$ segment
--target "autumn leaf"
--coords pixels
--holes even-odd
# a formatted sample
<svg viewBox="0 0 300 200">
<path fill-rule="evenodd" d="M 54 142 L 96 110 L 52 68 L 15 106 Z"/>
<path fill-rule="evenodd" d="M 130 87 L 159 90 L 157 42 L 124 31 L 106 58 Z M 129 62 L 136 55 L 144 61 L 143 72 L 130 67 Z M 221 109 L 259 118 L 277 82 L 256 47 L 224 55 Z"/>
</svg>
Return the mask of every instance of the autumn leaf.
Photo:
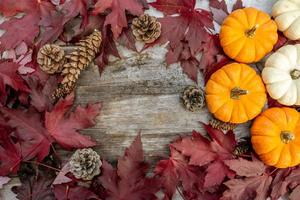
<svg viewBox="0 0 300 200">
<path fill-rule="evenodd" d="M 18 91 L 20 90 L 25 92 L 29 92 L 29 89 L 26 85 L 24 81 L 18 73 L 17 73 L 19 66 L 18 64 L 10 61 L 8 61 L 2 60 L 4 61 L 0 61 L 0 93 L 1 91 L 2 95 L 6 95 L 5 86 L 7 85 L 11 87 L 15 90 Z"/>
<path fill-rule="evenodd" d="M 90 137 L 81 135 L 78 131 L 82 129 L 90 127 L 95 125 L 95 118 L 99 113 L 101 106 L 100 104 L 91 104 L 84 108 L 80 106 L 77 107 L 74 112 L 69 113 L 74 101 L 74 94 L 72 94 L 57 103 L 51 112 L 46 112 L 45 117 L 45 126 L 50 134 L 55 140 L 59 144 L 66 149 L 78 148 L 91 147 L 97 143 L 93 142 Z"/>
<path fill-rule="evenodd" d="M 210 140 L 195 131 L 194 130 L 191 137 L 186 137 L 171 144 L 173 147 L 189 158 L 189 164 L 202 167 L 202 166 L 206 166 L 206 174 L 204 180 L 204 188 L 208 188 L 217 185 L 221 184 L 225 177 L 233 177 L 234 173 L 224 164 L 224 161 L 233 158 L 233 154 L 232 153 L 236 144 L 235 136 L 231 131 L 225 135 L 222 131 L 215 129 L 208 125 L 204 125 L 205 128 L 209 135 L 212 140 Z M 215 174 L 216 171 L 219 174 Z"/>
<path fill-rule="evenodd" d="M 189 76 L 192 80 L 197 81 L 197 74 L 200 69 L 207 67 L 201 65 L 197 59 L 196 55 L 204 51 L 206 43 L 210 41 L 209 35 L 211 35 L 210 30 L 214 30 L 212 15 L 209 11 L 204 10 L 200 9 L 195 9 L 196 1 L 192 1 L 164 0 L 160 0 L 149 4 L 162 12 L 167 16 L 159 19 L 159 21 L 162 25 L 162 30 L 160 38 L 153 44 L 159 43 L 162 44 L 169 42 L 169 50 L 167 54 L 167 61 L 168 65 L 173 63 L 180 62 L 184 72 Z M 181 54 L 187 48 L 190 53 L 189 57 Z M 177 14 L 179 16 L 173 16 L 173 14 Z M 182 42 L 189 45 L 181 44 Z"/>
<path fill-rule="evenodd" d="M 53 191 L 57 200 L 96 200 L 100 200 L 100 198 L 90 190 L 88 188 L 76 185 L 61 184 L 59 185 L 55 185 Z"/>
<path fill-rule="evenodd" d="M 201 183 L 200 182 L 200 177 L 199 179 L 201 173 L 198 167 L 194 166 L 188 164 L 188 159 L 184 156 L 181 153 L 171 146 L 170 147 L 170 158 L 166 160 L 163 160 L 159 161 L 155 168 L 154 172 L 158 177 L 159 175 L 160 180 L 165 191 L 165 194 L 167 199 L 172 199 L 173 194 L 175 193 L 176 187 L 181 182 L 185 190 L 191 190 L 195 184 Z"/>
<path fill-rule="evenodd" d="M 13 192 L 17 194 L 17 198 L 21 200 L 53 200 L 54 198 L 54 193 L 53 193 L 51 188 L 52 178 L 49 178 L 45 176 L 39 176 L 36 178 L 37 177 L 32 177 L 29 179 L 25 180 L 25 182 L 20 186 L 16 186 L 12 188 Z"/>
<path fill-rule="evenodd" d="M 212 13 L 213 13 L 213 17 L 214 21 L 218 23 L 220 25 L 222 24 L 224 20 L 229 14 L 226 2 L 224 0 L 218 1 L 220 0 L 210 0 L 209 3 L 209 7 Z"/>
<path fill-rule="evenodd" d="M 236 172 L 236 177 L 224 183 L 228 188 L 224 193 L 222 198 L 223 200 L 232 199 L 242 200 L 247 199 L 259 199 L 263 200 L 270 196 L 274 199 L 278 199 L 287 193 L 289 185 L 293 182 L 295 184 L 296 182 L 300 183 L 299 180 L 299 170 L 290 168 L 284 169 L 276 169 L 266 166 L 259 160 L 253 155 L 251 160 L 247 160 L 242 158 L 225 161 L 226 165 L 231 169 Z"/>
<path fill-rule="evenodd" d="M 233 179 L 228 181 L 224 183 L 229 189 L 225 191 L 221 199 L 222 200 L 233 200 L 231 199 L 237 200 L 254 199 L 259 200 L 263 200 L 267 199 L 268 195 L 268 191 L 272 181 L 272 177 L 268 175 L 262 174 L 261 176 L 257 176 L 251 177 L 244 179 Z"/>
<path fill-rule="evenodd" d="M 289 199 L 292 200 L 298 200 L 300 195 L 300 186 L 297 186 L 292 192 L 289 196 Z"/>
<path fill-rule="evenodd" d="M 276 175 L 274 177 L 271 187 L 272 188 L 270 196 L 273 199 L 278 199 L 282 196 L 286 194 L 288 191 L 288 187 L 290 183 L 291 182 L 285 181 L 285 178 L 294 170 L 291 168 L 287 168 L 285 169 L 279 169 L 276 171 Z"/>
<path fill-rule="evenodd" d="M 126 16 L 126 11 L 127 11 L 134 15 L 139 15 L 143 14 L 143 5 L 140 1 L 136 0 L 97 0 L 97 1 L 94 7 L 93 13 L 96 14 L 102 14 L 108 10 L 109 8 L 109 13 L 106 17 L 105 24 L 105 26 L 110 25 L 115 39 L 117 39 L 121 33 L 124 27 L 125 28 L 128 26 Z"/>
<path fill-rule="evenodd" d="M 62 9 L 65 10 L 66 15 L 64 17 L 66 22 L 73 18 L 80 14 L 81 15 L 83 19 L 81 24 L 83 28 L 84 27 L 88 24 L 88 14 L 89 0 L 70 0 L 72 1 L 67 1 L 62 5 Z"/>
<path fill-rule="evenodd" d="M 14 143 L 11 137 L 12 129 L 8 127 L 1 124 L 0 125 L 0 176 L 4 176 L 10 174 L 8 173 L 12 173 L 14 174 L 18 171 L 20 162 L 21 160 L 21 153 L 20 146 L 18 143 Z M 2 183 L 2 181 L 4 180 L 0 179 Z"/>
<path fill-rule="evenodd" d="M 210 142 L 207 138 L 205 138 L 199 133 L 195 131 L 192 132 L 192 137 L 186 137 L 170 145 L 179 151 L 184 155 L 190 157 L 189 162 L 192 165 L 203 166 L 213 161 L 217 158 L 217 154 L 213 150 L 211 147 Z"/>
<path fill-rule="evenodd" d="M 148 165 L 144 161 L 144 157 L 142 148 L 141 137 L 142 136 L 138 135 L 133 142 L 130 147 L 125 150 L 124 156 L 118 159 L 117 169 L 115 169 L 108 163 L 104 160 L 102 167 L 102 175 L 97 179 L 99 182 L 106 190 L 104 194 L 99 191 L 101 197 L 108 200 L 116 200 L 123 199 L 138 200 L 143 199 L 148 200 L 152 200 L 156 199 L 155 193 L 159 190 L 160 185 L 157 179 L 147 177 L 146 174 L 148 169 Z"/>
<path fill-rule="evenodd" d="M 16 129 L 15 135 L 19 141 L 21 146 L 22 158 L 24 160 L 29 160 L 37 156 L 40 161 L 44 159 L 48 155 L 50 146 L 52 142 L 52 138 L 48 135 L 47 131 L 43 126 L 42 122 L 41 115 L 32 109 L 29 110 L 11 109 L 3 107 L 0 107 L 0 111 L 7 120 L 7 125 L 11 127 Z"/>
<path fill-rule="evenodd" d="M 232 170 L 235 171 L 237 175 L 242 176 L 249 177 L 258 176 L 264 173 L 266 168 L 266 167 L 262 162 L 258 161 L 249 161 L 245 159 L 239 158 L 240 159 L 227 160 L 223 162 Z"/>
<path fill-rule="evenodd" d="M 40 112 L 47 111 L 49 111 L 53 106 L 51 102 L 51 95 L 56 88 L 57 84 L 57 82 L 56 78 L 52 76 L 48 78 L 48 80 L 44 83 L 41 82 L 41 80 L 34 76 L 33 76 L 26 78 L 28 86 L 31 90 L 30 94 L 29 95 L 31 100 L 30 103 L 33 106 Z"/>
</svg>

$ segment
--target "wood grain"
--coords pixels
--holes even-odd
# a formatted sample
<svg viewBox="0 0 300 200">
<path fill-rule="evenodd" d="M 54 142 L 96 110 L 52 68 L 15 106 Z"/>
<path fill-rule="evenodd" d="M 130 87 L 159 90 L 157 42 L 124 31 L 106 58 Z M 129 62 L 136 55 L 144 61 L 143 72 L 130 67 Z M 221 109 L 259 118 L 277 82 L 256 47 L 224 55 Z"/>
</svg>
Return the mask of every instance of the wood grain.
<svg viewBox="0 0 300 200">
<path fill-rule="evenodd" d="M 76 92 L 76 104 L 85 104 L 91 102 L 102 102 L 103 107 L 100 115 L 97 119 L 97 123 L 95 127 L 82 131 L 83 134 L 89 135 L 96 139 L 99 145 L 95 148 L 100 154 L 111 160 L 116 159 L 132 141 L 139 131 L 141 133 L 144 146 L 146 159 L 153 162 L 162 156 L 167 156 L 168 143 L 180 135 L 194 130 L 202 130 L 199 121 L 207 121 L 207 117 L 208 113 L 206 109 L 194 113 L 185 110 L 180 100 L 180 95 L 183 89 L 188 85 L 195 84 L 182 73 L 182 69 L 179 65 L 175 65 L 167 69 L 162 59 L 154 58 L 149 54 L 143 54 L 141 60 L 141 55 L 135 55 L 132 57 L 115 62 L 108 66 L 100 78 L 96 65 L 91 67 L 81 75 Z"/>
</svg>

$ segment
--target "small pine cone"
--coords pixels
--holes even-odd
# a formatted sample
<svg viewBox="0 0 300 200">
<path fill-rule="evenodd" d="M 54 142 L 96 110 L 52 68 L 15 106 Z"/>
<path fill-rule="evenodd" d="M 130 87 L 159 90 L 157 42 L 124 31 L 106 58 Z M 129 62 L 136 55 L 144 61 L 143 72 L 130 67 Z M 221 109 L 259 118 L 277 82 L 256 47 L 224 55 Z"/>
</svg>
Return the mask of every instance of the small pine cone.
<svg viewBox="0 0 300 200">
<path fill-rule="evenodd" d="M 92 180 L 94 176 L 95 176 L 99 175 L 101 171 L 100 168 L 102 164 L 100 157 L 95 151 L 90 148 L 86 148 L 84 149 L 79 149 L 75 151 L 70 160 L 70 171 L 77 179 L 88 180 Z"/>
<path fill-rule="evenodd" d="M 158 39 L 161 33 L 161 24 L 157 20 L 155 17 L 144 14 L 137 18 L 133 19 L 132 24 L 132 31 L 134 36 L 137 41 L 141 41 L 147 43 L 151 43 Z"/>
<path fill-rule="evenodd" d="M 51 101 L 55 103 L 56 101 L 62 97 L 64 97 L 69 94 L 72 93 L 72 92 L 75 88 L 75 82 L 69 82 L 71 83 L 61 84 L 60 84 L 58 88 L 57 88 L 51 96 Z"/>
<path fill-rule="evenodd" d="M 45 44 L 39 51 L 37 57 L 37 61 L 43 71 L 49 74 L 60 73 L 65 62 L 65 53 L 63 49 L 60 46 L 52 44 Z"/>
<path fill-rule="evenodd" d="M 75 50 L 65 56 L 66 60 L 66 62 L 63 67 L 62 74 L 64 77 L 61 83 L 61 87 L 57 89 L 57 90 L 53 96 L 55 98 L 54 101 L 71 93 L 75 86 L 76 82 L 77 81 L 82 70 L 83 70 L 92 62 L 96 55 L 99 51 L 102 40 L 101 32 L 97 30 L 95 30 L 92 34 L 88 36 L 84 39 L 75 44 L 76 47 Z"/>
<path fill-rule="evenodd" d="M 239 142 L 236 146 L 233 152 L 234 155 L 236 156 L 240 156 L 246 154 L 248 152 L 250 152 L 251 148 L 251 143 L 248 141 L 241 141 L 243 142 Z"/>
<path fill-rule="evenodd" d="M 238 125 L 234 123 L 224 122 L 223 122 L 217 119 L 213 118 L 211 119 L 210 119 L 209 123 L 213 128 L 218 129 L 223 131 L 227 131 L 235 129 L 237 126 Z"/>
<path fill-rule="evenodd" d="M 204 91 L 200 88 L 195 87 L 197 86 L 189 86 L 184 89 L 181 99 L 182 98 L 183 103 L 186 108 L 187 109 L 193 112 L 199 110 L 205 106 L 205 96 Z"/>
</svg>

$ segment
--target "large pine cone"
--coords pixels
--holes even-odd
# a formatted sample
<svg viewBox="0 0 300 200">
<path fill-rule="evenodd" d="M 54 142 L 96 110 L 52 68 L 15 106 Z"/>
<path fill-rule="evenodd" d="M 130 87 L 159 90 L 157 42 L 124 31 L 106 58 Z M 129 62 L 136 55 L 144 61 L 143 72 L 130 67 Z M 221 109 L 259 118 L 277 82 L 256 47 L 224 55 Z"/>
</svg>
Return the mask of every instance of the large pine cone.
<svg viewBox="0 0 300 200">
<path fill-rule="evenodd" d="M 65 62 L 65 57 L 64 59 L 65 54 L 64 50 L 59 46 L 58 45 L 50 44 L 45 44 L 39 51 L 37 57 L 37 61 L 43 71 L 49 74 L 60 73 L 62 70 L 63 66 Z"/>
<path fill-rule="evenodd" d="M 218 129 L 223 131 L 227 131 L 235 129 L 237 126 L 237 124 L 228 122 L 224 122 L 214 118 L 213 118 L 211 119 L 210 119 L 209 123 L 213 128 Z"/>
<path fill-rule="evenodd" d="M 101 31 L 95 30 L 92 34 L 75 44 L 76 47 L 75 50 L 65 56 L 66 62 L 63 67 L 62 74 L 64 77 L 59 88 L 58 88 L 53 95 L 53 99 L 56 100 L 67 95 L 71 93 L 75 87 L 75 84 L 82 70 L 83 70 L 92 62 L 96 55 L 99 51 L 102 40 Z"/>
<path fill-rule="evenodd" d="M 161 24 L 157 20 L 155 17 L 144 14 L 137 18 L 133 19 L 132 24 L 132 28 L 133 34 L 135 37 L 137 41 L 141 41 L 147 43 L 151 43 L 155 41 L 160 36 L 161 32 Z"/>
<path fill-rule="evenodd" d="M 183 92 L 182 97 L 182 101 L 183 103 L 186 108 L 187 109 L 193 112 L 199 110 L 205 106 L 205 95 L 203 90 L 194 86 L 187 86 Z"/>
<path fill-rule="evenodd" d="M 88 180 L 92 180 L 94 176 L 95 176 L 99 175 L 101 171 L 100 168 L 102 164 L 100 157 L 95 151 L 90 148 L 85 148 L 87 149 L 78 149 L 72 156 L 69 163 L 70 163 L 70 171 L 77 179 Z"/>
</svg>

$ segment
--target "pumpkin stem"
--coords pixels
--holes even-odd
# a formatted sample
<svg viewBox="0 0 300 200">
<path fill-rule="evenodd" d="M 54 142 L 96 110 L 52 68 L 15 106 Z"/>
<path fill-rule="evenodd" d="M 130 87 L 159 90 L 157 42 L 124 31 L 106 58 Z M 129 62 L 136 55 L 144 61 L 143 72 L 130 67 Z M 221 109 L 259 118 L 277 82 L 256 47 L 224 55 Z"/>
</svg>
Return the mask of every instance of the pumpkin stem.
<svg viewBox="0 0 300 200">
<path fill-rule="evenodd" d="M 248 91 L 243 89 L 241 89 L 237 87 L 236 87 L 232 89 L 230 93 L 230 97 L 233 99 L 239 99 L 241 95 L 245 95 L 248 94 Z"/>
<path fill-rule="evenodd" d="M 293 140 L 295 139 L 295 138 L 294 134 L 288 131 L 282 131 L 280 135 L 281 140 L 283 143 L 287 144 Z"/>
<path fill-rule="evenodd" d="M 245 33 L 247 37 L 252 38 L 255 36 L 255 33 L 258 27 L 257 23 L 255 26 L 250 29 L 246 30 L 246 32 Z"/>
<path fill-rule="evenodd" d="M 291 78 L 294 80 L 299 79 L 300 77 L 300 70 L 296 69 L 295 69 L 291 71 L 290 74 Z"/>
</svg>

